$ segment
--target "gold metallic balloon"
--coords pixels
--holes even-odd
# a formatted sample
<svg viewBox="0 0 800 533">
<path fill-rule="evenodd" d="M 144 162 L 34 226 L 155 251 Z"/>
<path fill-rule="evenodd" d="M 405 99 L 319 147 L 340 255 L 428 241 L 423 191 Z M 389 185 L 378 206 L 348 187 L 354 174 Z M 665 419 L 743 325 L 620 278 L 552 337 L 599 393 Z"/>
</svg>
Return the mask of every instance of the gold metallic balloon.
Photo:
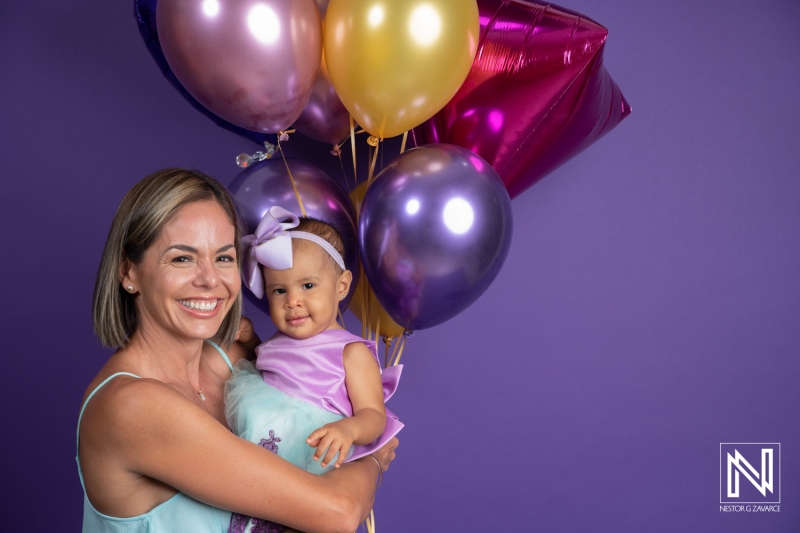
<svg viewBox="0 0 800 533">
<path fill-rule="evenodd" d="M 479 34 L 478 10 L 476 0 L 330 0 L 325 18 L 324 52 L 331 79 L 338 95 L 354 119 L 369 133 L 380 138 L 392 137 L 411 129 L 438 112 L 455 94 L 467 76 L 477 49 Z"/>
</svg>

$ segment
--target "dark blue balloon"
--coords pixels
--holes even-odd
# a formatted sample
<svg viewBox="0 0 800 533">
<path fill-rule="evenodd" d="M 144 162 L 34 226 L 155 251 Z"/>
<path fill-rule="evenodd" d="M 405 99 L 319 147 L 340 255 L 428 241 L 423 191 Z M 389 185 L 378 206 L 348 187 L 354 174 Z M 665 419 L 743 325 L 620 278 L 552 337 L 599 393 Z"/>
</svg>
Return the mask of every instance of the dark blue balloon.
<svg viewBox="0 0 800 533">
<path fill-rule="evenodd" d="M 192 97 L 179 81 L 172 71 L 162 50 L 157 33 L 156 14 L 157 0 L 134 0 L 134 14 L 142 37 L 146 46 L 162 73 L 171 85 L 196 109 L 204 115 L 212 120 L 219 126 L 258 144 L 262 144 L 267 141 L 273 144 L 277 144 L 277 136 L 273 134 L 268 134 L 251 131 L 240 127 L 226 121 L 214 114 Z"/>
</svg>

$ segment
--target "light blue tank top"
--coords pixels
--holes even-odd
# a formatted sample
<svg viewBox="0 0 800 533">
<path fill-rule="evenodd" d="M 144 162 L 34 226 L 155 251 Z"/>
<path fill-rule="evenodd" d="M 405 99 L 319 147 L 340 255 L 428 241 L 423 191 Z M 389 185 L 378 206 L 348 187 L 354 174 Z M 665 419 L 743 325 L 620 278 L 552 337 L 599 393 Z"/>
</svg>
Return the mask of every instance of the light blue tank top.
<svg viewBox="0 0 800 533">
<path fill-rule="evenodd" d="M 179 492 L 171 498 L 144 514 L 127 518 L 121 518 L 104 515 L 94 508 L 87 497 L 78 454 L 76 457 L 81 483 L 84 488 L 84 510 L 83 533 L 224 533 L 228 532 L 231 516 L 230 512 L 210 506 Z M 125 372 L 119 372 L 108 377 L 92 391 L 81 409 L 78 424 L 78 443 L 81 418 L 86 406 L 96 392 L 112 379 L 118 376 L 123 375 L 139 378 L 140 376 Z M 231 370 L 232 366 L 227 356 L 221 348 L 211 341 L 207 341 L 218 350 Z"/>
</svg>

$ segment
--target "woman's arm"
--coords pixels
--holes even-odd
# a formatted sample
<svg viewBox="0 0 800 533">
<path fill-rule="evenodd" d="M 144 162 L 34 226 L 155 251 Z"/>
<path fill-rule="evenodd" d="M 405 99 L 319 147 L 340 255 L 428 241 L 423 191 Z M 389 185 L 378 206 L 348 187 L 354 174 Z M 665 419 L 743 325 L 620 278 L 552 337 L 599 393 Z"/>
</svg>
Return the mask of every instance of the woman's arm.
<svg viewBox="0 0 800 533">
<path fill-rule="evenodd" d="M 180 393 L 156 381 L 138 379 L 129 381 L 100 402 L 93 427 L 105 427 L 106 445 L 113 449 L 120 468 L 134 475 L 142 475 L 160 481 L 210 505 L 252 516 L 262 517 L 305 532 L 353 532 L 372 507 L 378 467 L 370 458 L 353 462 L 323 476 L 315 476 L 296 467 L 259 446 L 236 437 L 199 407 L 185 399 Z"/>
</svg>

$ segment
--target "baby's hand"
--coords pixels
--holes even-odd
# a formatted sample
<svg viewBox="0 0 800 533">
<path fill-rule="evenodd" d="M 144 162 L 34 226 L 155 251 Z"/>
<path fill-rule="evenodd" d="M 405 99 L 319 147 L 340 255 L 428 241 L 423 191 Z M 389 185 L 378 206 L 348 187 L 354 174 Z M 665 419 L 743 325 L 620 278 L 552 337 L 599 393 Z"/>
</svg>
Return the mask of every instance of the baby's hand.
<svg viewBox="0 0 800 533">
<path fill-rule="evenodd" d="M 338 458 L 334 467 L 339 468 L 344 462 L 350 447 L 355 439 L 352 429 L 340 422 L 335 422 L 327 424 L 316 430 L 307 438 L 306 442 L 311 446 L 317 448 L 313 458 L 316 462 L 328 449 L 320 465 L 325 467 L 333 458 L 339 452 Z"/>
</svg>

